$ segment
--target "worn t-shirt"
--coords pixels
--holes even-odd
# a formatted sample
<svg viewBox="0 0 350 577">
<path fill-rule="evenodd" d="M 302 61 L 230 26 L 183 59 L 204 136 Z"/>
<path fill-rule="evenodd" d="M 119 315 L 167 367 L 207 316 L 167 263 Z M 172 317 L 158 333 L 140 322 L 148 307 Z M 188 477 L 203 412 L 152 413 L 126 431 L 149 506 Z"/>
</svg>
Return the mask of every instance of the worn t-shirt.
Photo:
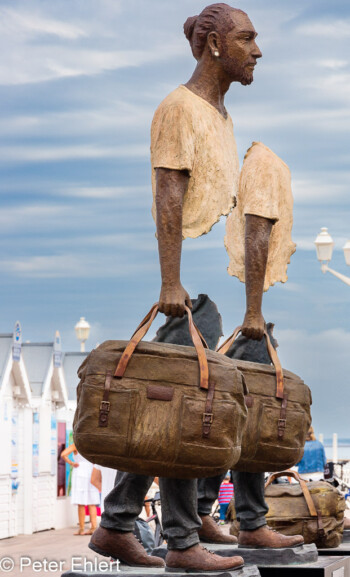
<svg viewBox="0 0 350 577">
<path fill-rule="evenodd" d="M 165 168 L 179 170 L 187 170 L 190 175 L 188 189 L 184 196 L 183 209 L 183 238 L 195 238 L 208 232 L 221 216 L 229 214 L 234 204 L 238 188 L 239 174 L 239 163 L 231 116 L 225 117 L 211 104 L 182 85 L 181 85 L 164 99 L 155 112 L 151 130 L 151 156 L 153 201 L 152 214 L 156 221 L 155 195 L 156 191 L 156 168 Z"/>
<path fill-rule="evenodd" d="M 245 215 L 250 214 L 274 220 L 269 242 L 269 247 L 264 286 L 265 291 L 278 281 L 287 282 L 287 267 L 296 246 L 291 237 L 293 218 L 293 199 L 291 187 L 291 176 L 288 166 L 271 150 L 261 142 L 254 142 L 246 154 L 241 173 L 236 207 L 227 218 L 226 227 L 225 245 L 230 259 L 228 270 L 230 275 L 238 277 L 240 281 L 245 282 Z"/>
</svg>

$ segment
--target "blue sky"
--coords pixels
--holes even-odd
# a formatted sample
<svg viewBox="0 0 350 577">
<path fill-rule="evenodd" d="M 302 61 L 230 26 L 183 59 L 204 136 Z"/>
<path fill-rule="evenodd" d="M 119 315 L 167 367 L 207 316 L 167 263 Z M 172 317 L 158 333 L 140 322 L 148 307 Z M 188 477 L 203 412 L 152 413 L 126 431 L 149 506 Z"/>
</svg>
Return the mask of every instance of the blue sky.
<svg viewBox="0 0 350 577">
<path fill-rule="evenodd" d="M 0 66 L 0 272 L 1 332 L 11 331 L 17 318 L 22 324 L 24 340 L 36 341 L 52 340 L 56 329 L 60 330 L 65 351 L 78 348 L 72 327 L 82 315 L 92 324 L 90 347 L 108 338 L 127 338 L 158 296 L 160 278 L 154 226 L 150 213 L 151 201 L 149 153 L 149 130 L 154 110 L 167 93 L 190 77 L 195 64 L 181 28 L 187 17 L 201 11 L 207 3 L 195 0 L 137 0 L 7 1 L 0 1 L 0 45 L 4 56 Z M 350 36 L 350 7 L 348 1 L 298 0 L 246 0 L 234 4 L 247 12 L 259 33 L 258 43 L 264 55 L 256 67 L 254 83 L 249 87 L 233 84 L 225 102 L 233 119 L 240 160 L 253 140 L 262 140 L 291 167 L 295 205 L 293 238 L 299 246 L 289 268 L 289 283 L 271 288 L 264 298 L 265 320 L 275 322 L 283 365 L 303 377 L 312 389 L 314 400 L 313 414 L 316 431 L 349 436 L 350 364 L 349 287 L 329 275 L 322 275 L 315 254 L 313 242 L 321 226 L 328 226 L 336 243 L 332 267 L 348 275 L 341 248 L 350 234 L 349 170 L 350 94 L 350 71 L 348 51 Z M 245 305 L 244 286 L 226 273 L 228 261 L 223 245 L 224 227 L 223 220 L 205 237 L 183 242 L 183 283 L 193 297 L 204 291 L 216 302 L 223 317 L 225 335 L 241 322 Z"/>
</svg>

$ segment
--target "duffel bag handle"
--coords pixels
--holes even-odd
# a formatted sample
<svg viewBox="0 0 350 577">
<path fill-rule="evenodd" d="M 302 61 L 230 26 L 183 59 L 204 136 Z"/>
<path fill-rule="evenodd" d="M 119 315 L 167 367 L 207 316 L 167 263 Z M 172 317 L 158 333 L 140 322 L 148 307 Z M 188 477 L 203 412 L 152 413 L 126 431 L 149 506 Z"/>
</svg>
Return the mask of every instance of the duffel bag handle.
<svg viewBox="0 0 350 577">
<path fill-rule="evenodd" d="M 301 478 L 298 472 L 291 470 L 284 470 L 286 471 L 277 472 L 270 475 L 265 485 L 265 489 L 276 479 L 283 476 L 292 477 L 300 484 L 301 489 L 309 510 L 310 516 L 319 518 L 319 514 L 317 511 L 311 495 L 305 480 Z"/>
<path fill-rule="evenodd" d="M 123 377 L 128 364 L 134 351 L 149 329 L 159 311 L 158 303 L 155 303 L 149 312 L 139 325 L 125 349 L 120 359 L 114 374 L 115 377 Z M 200 371 L 200 388 L 208 390 L 209 384 L 209 369 L 204 346 L 208 349 L 208 347 L 203 337 L 193 321 L 191 311 L 186 305 L 185 307 L 188 317 L 189 329 L 191 337 L 197 353 Z"/>
<path fill-rule="evenodd" d="M 284 397 L 284 387 L 283 372 L 281 364 L 278 356 L 276 351 L 272 345 L 271 341 L 266 329 L 264 331 L 268 353 L 273 364 L 276 372 L 276 398 L 283 399 Z M 230 337 L 218 348 L 216 352 L 224 354 L 228 351 L 236 339 L 242 328 L 241 326 L 238 326 Z"/>
</svg>

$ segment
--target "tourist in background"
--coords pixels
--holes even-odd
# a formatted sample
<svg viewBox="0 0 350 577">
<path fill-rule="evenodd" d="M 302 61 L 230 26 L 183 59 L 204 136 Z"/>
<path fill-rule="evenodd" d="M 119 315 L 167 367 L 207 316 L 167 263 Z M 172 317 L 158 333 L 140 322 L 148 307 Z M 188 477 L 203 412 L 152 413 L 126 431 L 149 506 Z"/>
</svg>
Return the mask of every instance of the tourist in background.
<svg viewBox="0 0 350 577">
<path fill-rule="evenodd" d="M 226 520 L 226 515 L 229 504 L 234 494 L 234 489 L 233 484 L 231 481 L 231 477 L 230 472 L 228 472 L 220 487 L 218 498 L 220 509 L 220 515 L 219 524 L 225 524 Z"/>
<path fill-rule="evenodd" d="M 74 443 L 62 451 L 61 456 L 67 463 L 73 467 L 71 495 L 71 503 L 78 506 L 79 530 L 73 535 L 90 535 L 97 529 L 97 511 L 96 507 L 100 502 L 100 497 L 98 489 L 92 485 L 90 481 L 93 465 L 78 453 Z M 90 529 L 85 532 L 85 506 L 88 506 L 91 525 Z M 74 462 L 68 457 L 73 453 L 74 457 Z"/>
<path fill-rule="evenodd" d="M 316 440 L 313 427 L 311 426 L 308 432 L 304 449 L 304 454 L 302 459 L 297 465 L 300 476 L 307 481 L 317 481 L 324 478 L 324 468 L 327 462 L 324 446 L 320 441 Z"/>
</svg>

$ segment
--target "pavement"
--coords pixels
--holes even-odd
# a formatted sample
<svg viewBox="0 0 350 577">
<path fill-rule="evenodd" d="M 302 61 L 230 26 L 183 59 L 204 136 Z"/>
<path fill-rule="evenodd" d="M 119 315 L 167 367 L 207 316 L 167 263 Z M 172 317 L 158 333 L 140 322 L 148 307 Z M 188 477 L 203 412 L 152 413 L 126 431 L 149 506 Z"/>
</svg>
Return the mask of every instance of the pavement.
<svg viewBox="0 0 350 577">
<path fill-rule="evenodd" d="M 59 577 L 65 571 L 72 569 L 78 570 L 86 568 L 90 570 L 103 561 L 108 563 L 109 559 L 96 554 L 87 547 L 91 536 L 72 536 L 78 527 L 65 528 L 65 529 L 45 531 L 28 535 L 22 535 L 0 541 L 0 577 L 36 577 L 40 575 Z M 94 565 L 86 565 L 87 561 Z"/>
<path fill-rule="evenodd" d="M 71 569 L 91 571 L 96 568 L 102 572 L 107 570 L 106 562 L 109 564 L 109 559 L 95 553 L 87 547 L 91 536 L 73 536 L 78 527 L 64 528 L 66 529 L 44 531 L 30 535 L 21 535 L 7 539 L 0 540 L 0 577 L 26 577 L 49 576 L 60 577 L 62 573 Z M 229 525 L 219 526 L 225 534 L 229 534 Z"/>
</svg>

